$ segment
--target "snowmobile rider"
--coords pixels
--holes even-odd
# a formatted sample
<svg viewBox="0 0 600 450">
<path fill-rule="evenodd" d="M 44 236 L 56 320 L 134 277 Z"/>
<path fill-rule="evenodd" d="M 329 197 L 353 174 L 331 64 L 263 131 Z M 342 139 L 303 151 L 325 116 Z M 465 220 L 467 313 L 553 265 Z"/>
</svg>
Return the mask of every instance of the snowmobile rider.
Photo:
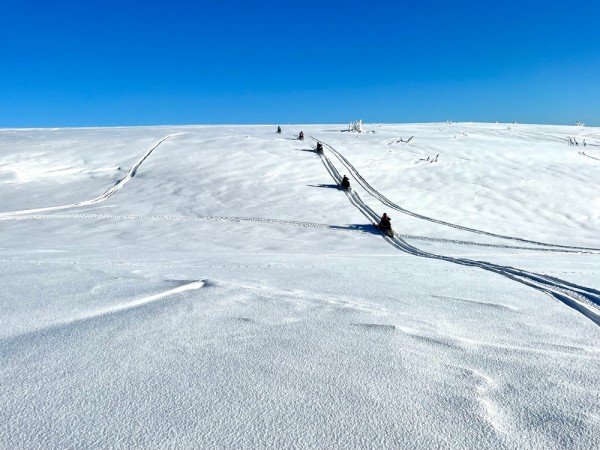
<svg viewBox="0 0 600 450">
<path fill-rule="evenodd" d="M 323 153 L 323 145 L 319 142 L 318 141 L 316 148 L 316 152 L 319 153 Z"/>
<path fill-rule="evenodd" d="M 304 140 L 304 135 L 303 131 L 300 131 L 298 138 L 300 140 Z"/>
<path fill-rule="evenodd" d="M 386 231 L 391 229 L 391 218 L 385 213 L 384 213 L 380 220 L 379 224 L 379 228 L 382 230 Z"/>
<path fill-rule="evenodd" d="M 349 178 L 345 175 L 344 175 L 341 182 L 341 186 L 344 190 L 348 190 L 350 187 L 350 182 Z"/>
<path fill-rule="evenodd" d="M 281 127 L 279 125 L 277 128 L 277 132 L 275 133 L 280 134 L 282 133 Z"/>
</svg>

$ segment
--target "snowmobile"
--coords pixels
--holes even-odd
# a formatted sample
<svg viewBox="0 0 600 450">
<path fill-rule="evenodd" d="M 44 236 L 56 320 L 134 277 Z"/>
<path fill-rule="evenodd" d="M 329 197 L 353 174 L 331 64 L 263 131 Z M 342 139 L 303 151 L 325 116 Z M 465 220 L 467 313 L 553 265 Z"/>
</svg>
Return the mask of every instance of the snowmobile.
<svg viewBox="0 0 600 450">
<path fill-rule="evenodd" d="M 389 237 L 394 237 L 395 234 L 393 230 L 391 225 L 391 221 L 389 217 L 386 213 L 384 213 L 379 223 L 380 224 L 375 225 L 375 227 Z"/>
<path fill-rule="evenodd" d="M 341 187 L 345 190 L 350 190 L 350 182 L 347 176 L 345 174 L 341 182 Z"/>
<path fill-rule="evenodd" d="M 323 146 L 319 141 L 316 146 L 316 152 L 320 154 L 323 153 L 324 149 L 323 150 Z"/>
<path fill-rule="evenodd" d="M 391 226 L 388 228 L 381 227 L 380 225 L 376 224 L 375 223 L 375 228 L 377 229 L 387 236 L 391 238 L 395 237 L 395 233 Z"/>
<path fill-rule="evenodd" d="M 299 140 L 304 140 L 304 133 L 301 131 L 298 137 Z"/>
</svg>

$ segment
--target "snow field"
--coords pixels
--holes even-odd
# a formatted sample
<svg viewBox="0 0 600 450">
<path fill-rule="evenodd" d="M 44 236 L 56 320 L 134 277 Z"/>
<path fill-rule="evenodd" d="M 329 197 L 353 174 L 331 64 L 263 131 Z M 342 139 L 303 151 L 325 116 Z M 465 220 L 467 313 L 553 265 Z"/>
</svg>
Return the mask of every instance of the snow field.
<svg viewBox="0 0 600 450">
<path fill-rule="evenodd" d="M 596 448 L 600 413 L 598 325 L 575 309 L 540 291 L 495 273 L 442 260 L 415 257 L 384 240 L 335 184 L 309 143 L 291 139 L 300 129 L 333 147 L 379 192 L 403 208 L 433 218 L 497 234 L 575 247 L 600 248 L 596 232 L 600 216 L 596 162 L 567 145 L 566 136 L 585 136 L 594 144 L 592 128 L 493 124 L 365 125 L 366 134 L 347 133 L 335 125 L 285 126 L 281 137 L 265 126 L 175 127 L 51 130 L 0 130 L 0 179 L 3 191 L 0 214 L 0 272 L 2 276 L 0 344 L 0 446 L 7 448 L 92 447 L 203 448 Z M 448 227 L 394 211 L 369 194 L 351 177 L 352 186 L 362 202 L 378 214 L 387 210 L 402 241 L 420 251 L 455 258 L 470 259 L 547 275 L 585 287 L 591 294 L 598 288 L 599 252 L 528 244 Z M 116 193 L 93 204 L 80 203 L 98 197 L 127 176 L 127 172 L 167 135 Z M 350 174 L 329 151 L 325 153 L 339 172 Z M 19 211 L 66 205 L 70 208 L 24 213 Z M 436 164 L 418 160 L 439 154 Z M 409 144 L 389 142 L 415 136 Z"/>
</svg>

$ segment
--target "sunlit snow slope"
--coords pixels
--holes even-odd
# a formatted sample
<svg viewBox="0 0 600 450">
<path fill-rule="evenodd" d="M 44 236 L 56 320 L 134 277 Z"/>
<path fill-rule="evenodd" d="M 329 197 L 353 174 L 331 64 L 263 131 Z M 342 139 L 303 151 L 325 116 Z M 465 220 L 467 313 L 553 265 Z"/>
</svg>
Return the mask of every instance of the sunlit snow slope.
<svg viewBox="0 0 600 450">
<path fill-rule="evenodd" d="M 445 124 L 369 125 L 361 135 L 338 125 L 284 126 L 280 136 L 273 126 L 209 126 L 84 129 L 0 129 L 0 448 L 469 448 L 588 449 L 600 447 L 600 128 L 505 124 Z M 384 237 L 372 226 L 384 211 L 391 215 L 396 237 Z M 344 192 L 337 185 L 342 174 L 349 174 L 353 190 Z M 316 141 L 324 142 L 324 153 L 314 152 Z M 307 136 L 303 142 L 295 138 L 301 129 Z"/>
</svg>

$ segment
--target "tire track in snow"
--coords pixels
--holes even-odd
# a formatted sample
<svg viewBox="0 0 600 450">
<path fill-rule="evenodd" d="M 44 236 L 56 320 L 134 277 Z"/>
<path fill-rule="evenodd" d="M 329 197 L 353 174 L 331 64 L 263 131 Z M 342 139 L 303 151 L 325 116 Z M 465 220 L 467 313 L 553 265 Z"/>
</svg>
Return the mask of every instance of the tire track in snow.
<svg viewBox="0 0 600 450">
<path fill-rule="evenodd" d="M 424 220 L 464 231 L 480 234 L 503 239 L 516 241 L 534 245 L 575 250 L 600 251 L 600 248 L 583 247 L 546 243 L 512 236 L 502 235 L 459 225 L 422 215 L 403 208 L 385 197 L 385 196 L 371 186 L 361 175 L 357 170 L 343 155 L 328 144 L 316 139 L 311 136 L 307 136 L 315 142 L 321 142 L 344 166 L 349 171 L 350 171 L 360 186 L 364 188 L 367 192 L 385 205 L 399 212 Z M 340 173 L 336 171 L 338 178 Z"/>
<path fill-rule="evenodd" d="M 128 171 L 123 178 L 118 181 L 104 192 L 100 195 L 90 200 L 86 200 L 71 204 L 23 210 L 4 212 L 0 213 L 0 218 L 12 216 L 62 210 L 76 208 L 91 205 L 105 201 L 126 185 L 136 174 L 141 165 L 152 153 L 158 147 L 167 140 L 175 136 L 184 133 L 176 133 L 165 136 L 160 140 L 141 157 Z"/>
<path fill-rule="evenodd" d="M 288 220 L 265 218 L 228 216 L 185 216 L 163 215 L 151 215 L 85 214 L 63 214 L 59 215 L 19 215 L 0 217 L 0 221 L 52 220 L 90 220 L 105 219 L 128 220 L 160 220 L 190 222 L 202 222 L 206 221 L 221 222 L 250 223 L 261 223 L 286 225 L 298 227 L 327 229 L 368 234 L 368 232 L 356 229 L 339 226 L 318 223 Z"/>
<path fill-rule="evenodd" d="M 265 218 L 222 216 L 182 216 L 160 215 L 122 215 L 100 214 L 58 214 L 56 215 L 17 215 L 0 217 L 0 221 L 53 220 L 162 220 L 180 222 L 206 222 L 259 223 L 273 225 L 294 226 L 292 227 L 321 229 L 333 231 L 367 234 L 374 234 L 374 232 L 362 230 L 358 228 L 340 226 L 318 223 Z M 468 246 L 532 251 L 536 252 L 557 253 L 596 254 L 595 252 L 548 248 L 504 245 L 440 238 L 403 234 L 399 234 L 401 238 L 430 242 L 444 243 Z"/>
<path fill-rule="evenodd" d="M 509 279 L 533 288 L 556 299 L 579 312 L 600 326 L 600 291 L 553 277 L 508 266 L 504 266 L 477 260 L 435 254 L 421 250 L 409 244 L 398 235 L 391 238 L 383 234 L 384 239 L 399 250 L 415 256 L 445 261 L 460 265 L 478 268 L 501 275 Z M 378 222 L 379 216 L 367 205 L 363 201 L 355 191 L 345 191 L 351 203 L 374 224 Z M 338 171 L 323 151 L 319 155 L 327 170 L 337 183 L 342 182 Z"/>
</svg>

